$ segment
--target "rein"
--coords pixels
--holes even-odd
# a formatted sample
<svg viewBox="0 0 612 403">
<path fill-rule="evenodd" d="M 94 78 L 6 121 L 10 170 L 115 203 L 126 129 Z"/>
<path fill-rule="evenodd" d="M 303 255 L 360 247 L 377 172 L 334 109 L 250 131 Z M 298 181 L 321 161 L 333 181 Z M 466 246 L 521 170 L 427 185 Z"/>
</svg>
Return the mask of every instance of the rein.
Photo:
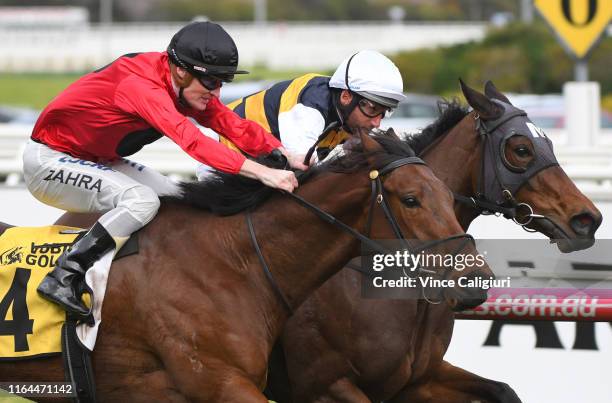
<svg viewBox="0 0 612 403">
<path fill-rule="evenodd" d="M 390 163 L 380 170 L 374 170 L 370 172 L 370 178 L 372 182 L 372 194 L 366 229 L 366 236 L 300 196 L 293 193 L 286 193 L 296 202 L 311 211 L 324 221 L 337 227 L 363 243 L 376 252 L 389 255 L 390 250 L 369 237 L 372 220 L 372 212 L 376 204 L 380 204 L 386 217 L 392 228 L 395 235 L 410 252 L 415 253 L 455 239 L 466 238 L 466 243 L 473 239 L 470 235 L 466 234 L 457 235 L 442 239 L 427 242 L 418 249 L 410 248 L 384 196 L 384 189 L 382 184 L 381 177 L 404 165 L 413 164 L 425 165 L 424 161 L 417 157 L 406 157 Z M 246 215 L 247 224 L 251 240 L 263 270 L 274 291 L 289 314 L 293 314 L 294 310 L 289 301 L 278 285 L 262 253 L 257 240 L 250 211 Z M 419 271 L 430 272 L 426 269 L 419 267 Z M 463 249 L 465 242 L 459 247 Z"/>
</svg>

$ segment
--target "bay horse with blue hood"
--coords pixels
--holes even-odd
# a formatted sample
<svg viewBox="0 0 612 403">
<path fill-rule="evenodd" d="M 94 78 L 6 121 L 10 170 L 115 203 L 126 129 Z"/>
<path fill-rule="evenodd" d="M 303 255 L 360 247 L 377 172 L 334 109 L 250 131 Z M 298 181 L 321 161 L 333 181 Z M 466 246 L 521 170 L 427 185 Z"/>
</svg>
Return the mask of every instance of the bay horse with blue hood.
<svg viewBox="0 0 612 403">
<path fill-rule="evenodd" d="M 433 403 L 490 402 L 520 402 L 519 398 L 507 384 L 480 377 L 443 360 L 451 340 L 456 306 L 450 303 L 434 305 L 423 299 L 365 299 L 361 293 L 362 274 L 351 270 L 343 270 L 336 274 L 311 296 L 287 323 L 279 346 L 272 356 L 269 396 L 280 402 L 429 402 Z M 548 236 L 563 253 L 587 248 L 594 244 L 594 235 L 602 220 L 601 214 L 589 199 L 580 192 L 558 164 L 550 141 L 543 132 L 532 123 L 525 112 L 515 107 L 491 82 L 487 82 L 484 95 L 461 82 L 463 94 L 472 108 L 471 112 L 455 103 L 446 103 L 441 117 L 421 133 L 406 140 L 455 194 L 455 213 L 465 231 L 478 215 L 495 213 L 511 219 L 529 230 L 536 230 Z"/>
</svg>

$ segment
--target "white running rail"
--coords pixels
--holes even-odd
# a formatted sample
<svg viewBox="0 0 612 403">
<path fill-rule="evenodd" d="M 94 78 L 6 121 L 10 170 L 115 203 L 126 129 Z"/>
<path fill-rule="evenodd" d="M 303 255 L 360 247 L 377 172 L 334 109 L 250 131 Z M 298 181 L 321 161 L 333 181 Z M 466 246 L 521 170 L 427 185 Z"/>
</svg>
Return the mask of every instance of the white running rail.
<svg viewBox="0 0 612 403">
<path fill-rule="evenodd" d="M 577 149 L 564 146 L 566 135 L 561 131 L 548 130 L 548 135 L 555 144 L 555 152 L 562 166 L 566 172 L 587 195 L 595 200 L 612 201 L 612 130 L 602 131 L 596 147 L 585 149 Z M 167 138 L 163 138 L 146 146 L 131 158 L 160 172 L 186 179 L 194 176 L 195 169 L 197 162 L 192 159 L 175 144 Z M 22 157 L 23 148 L 31 133 L 32 127 L 28 125 L 22 125 L 0 124 L 0 183 L 11 186 L 22 183 Z"/>
</svg>

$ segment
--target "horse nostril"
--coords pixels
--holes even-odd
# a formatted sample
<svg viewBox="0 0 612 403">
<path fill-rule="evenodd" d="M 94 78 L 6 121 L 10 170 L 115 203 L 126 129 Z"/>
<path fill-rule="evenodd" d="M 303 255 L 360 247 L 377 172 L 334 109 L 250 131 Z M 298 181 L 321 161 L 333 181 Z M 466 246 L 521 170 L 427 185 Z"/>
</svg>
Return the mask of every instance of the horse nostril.
<svg viewBox="0 0 612 403">
<path fill-rule="evenodd" d="M 595 218 L 589 213 L 582 213 L 572 217 L 570 221 L 571 228 L 575 231 L 577 235 L 588 236 L 593 235 L 597 227 Z"/>
</svg>

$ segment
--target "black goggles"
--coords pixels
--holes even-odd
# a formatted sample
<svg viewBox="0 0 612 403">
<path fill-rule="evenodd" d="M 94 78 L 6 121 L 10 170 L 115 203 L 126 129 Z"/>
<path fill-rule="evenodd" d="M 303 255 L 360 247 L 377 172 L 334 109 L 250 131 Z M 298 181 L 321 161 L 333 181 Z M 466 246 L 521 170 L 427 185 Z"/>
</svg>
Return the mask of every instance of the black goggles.
<svg viewBox="0 0 612 403">
<path fill-rule="evenodd" d="M 198 76 L 197 78 L 198 80 L 207 90 L 212 91 L 222 87 L 223 83 L 223 80 L 219 78 L 213 76 L 207 75 L 203 76 Z"/>
<path fill-rule="evenodd" d="M 379 104 L 371 101 L 365 98 L 361 98 L 358 103 L 358 106 L 361 112 L 366 116 L 370 118 L 375 118 L 382 115 L 382 117 L 389 117 L 393 113 L 393 109 Z"/>
<path fill-rule="evenodd" d="M 199 82 L 209 91 L 213 91 L 223 86 L 223 83 L 229 83 L 234 79 L 234 75 L 220 76 L 215 76 L 208 74 L 197 77 Z"/>
</svg>

